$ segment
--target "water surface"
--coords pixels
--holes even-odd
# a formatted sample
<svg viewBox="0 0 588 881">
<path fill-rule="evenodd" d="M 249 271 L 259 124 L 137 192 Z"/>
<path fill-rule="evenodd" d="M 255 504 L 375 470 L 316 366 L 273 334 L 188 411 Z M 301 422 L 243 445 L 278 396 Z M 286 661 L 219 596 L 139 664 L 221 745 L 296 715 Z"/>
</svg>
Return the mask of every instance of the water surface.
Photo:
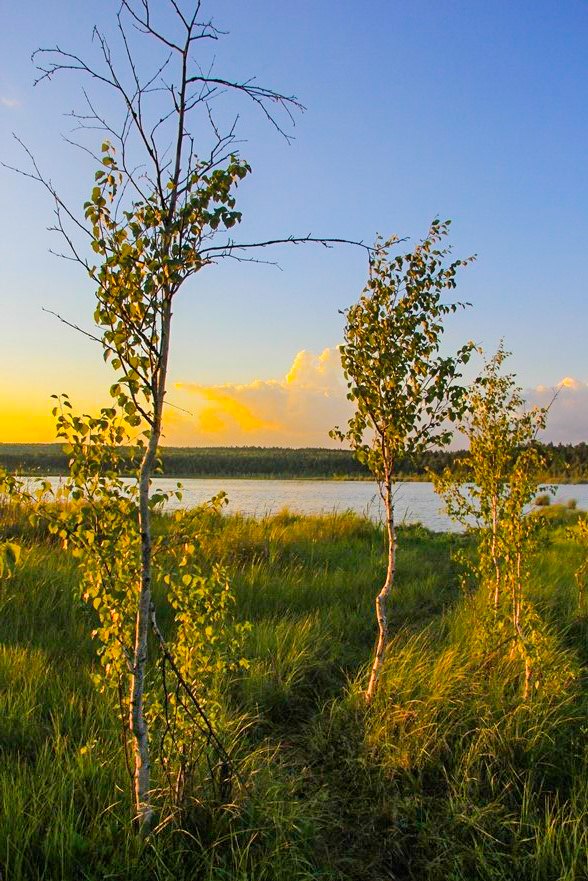
<svg viewBox="0 0 588 881">
<path fill-rule="evenodd" d="M 222 490 L 227 493 L 229 500 L 228 511 L 258 517 L 275 513 L 285 508 L 297 513 L 310 514 L 341 512 L 349 510 L 377 521 L 382 518 L 382 504 L 375 484 L 368 481 L 322 480 L 284 480 L 188 478 L 181 481 L 183 488 L 183 501 L 171 500 L 169 508 L 197 506 Z M 420 523 L 435 531 L 450 531 L 459 529 L 443 512 L 443 504 L 430 482 L 405 482 L 397 485 L 395 507 L 397 523 Z M 557 486 L 554 501 L 564 503 L 570 499 L 576 499 L 580 508 L 588 510 L 588 484 L 562 485 Z M 169 491 L 175 489 L 178 482 L 176 478 L 156 478 L 153 487 Z M 61 478 L 48 478 L 55 486 Z"/>
</svg>

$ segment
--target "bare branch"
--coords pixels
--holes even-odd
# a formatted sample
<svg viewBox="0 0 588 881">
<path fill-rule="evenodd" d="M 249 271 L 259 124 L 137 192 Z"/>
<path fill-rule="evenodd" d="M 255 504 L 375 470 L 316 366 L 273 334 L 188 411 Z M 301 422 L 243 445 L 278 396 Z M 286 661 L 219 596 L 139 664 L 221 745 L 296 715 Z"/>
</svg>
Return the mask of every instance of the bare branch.
<svg viewBox="0 0 588 881">
<path fill-rule="evenodd" d="M 28 156 L 33 168 L 33 172 L 28 172 L 21 168 L 13 166 L 2 161 L 0 161 L 1 166 L 22 176 L 41 184 L 49 193 L 55 202 L 66 214 L 73 223 L 91 239 L 92 235 L 91 231 L 85 226 L 67 206 L 59 196 L 50 180 L 43 176 L 31 151 L 17 135 L 13 133 L 15 139 Z"/>
<path fill-rule="evenodd" d="M 321 245 L 328 249 L 337 244 L 345 244 L 361 248 L 370 254 L 374 251 L 372 246 L 366 245 L 363 241 L 359 241 L 341 238 L 329 238 L 315 237 L 309 234 L 305 236 L 289 236 L 285 238 L 272 239 L 264 241 L 251 243 L 237 243 L 230 241 L 223 245 L 206 247 L 200 251 L 200 255 L 210 255 L 212 259 L 217 258 L 232 256 L 234 251 L 263 248 L 283 244 L 290 244 L 294 245 L 312 243 Z"/>
<path fill-rule="evenodd" d="M 226 90 L 237 91 L 247 96 L 258 106 L 271 124 L 289 143 L 293 137 L 287 134 L 268 108 L 267 104 L 277 104 L 287 113 L 291 123 L 295 125 L 294 115 L 292 109 L 302 112 L 307 108 L 294 96 L 288 96 L 260 86 L 253 85 L 253 78 L 242 82 L 232 81 L 200 74 L 187 78 L 187 84 L 198 82 L 209 89 L 207 100 L 215 96 L 214 87 L 222 86 Z"/>
<path fill-rule="evenodd" d="M 103 339 L 82 328 L 76 324 L 71 322 L 64 318 L 58 313 L 46 307 L 42 307 L 42 311 L 55 317 L 63 324 L 102 346 L 113 354 L 116 354 L 115 349 L 104 341 Z"/>
</svg>

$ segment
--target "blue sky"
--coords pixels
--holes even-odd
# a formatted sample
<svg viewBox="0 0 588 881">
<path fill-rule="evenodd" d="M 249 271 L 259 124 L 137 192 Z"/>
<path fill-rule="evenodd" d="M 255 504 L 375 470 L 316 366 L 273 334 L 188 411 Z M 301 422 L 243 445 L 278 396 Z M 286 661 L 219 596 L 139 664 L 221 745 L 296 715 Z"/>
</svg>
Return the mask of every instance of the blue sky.
<svg viewBox="0 0 588 881">
<path fill-rule="evenodd" d="M 588 315 L 587 281 L 584 267 L 588 226 L 588 177 L 586 169 L 588 134 L 588 2 L 425 2 L 304 0 L 296 4 L 217 0 L 206 7 L 228 36 L 215 46 L 217 72 L 236 77 L 255 75 L 260 83 L 297 96 L 308 109 L 296 119 L 295 140 L 289 145 L 249 108 L 241 108 L 242 152 L 254 169 L 239 193 L 243 240 L 308 233 L 373 240 L 376 232 L 420 237 L 434 215 L 453 218 L 453 241 L 457 255 L 479 254 L 476 264 L 464 272 L 458 294 L 474 306 L 454 320 L 446 335 L 450 345 L 472 337 L 492 350 L 503 336 L 523 386 L 554 385 L 565 376 L 588 381 L 585 338 Z M 308 246 L 275 250 L 281 268 L 229 264 L 206 272 L 189 283 L 177 304 L 171 382 L 211 387 L 283 380 L 301 349 L 317 355 L 341 341 L 343 321 L 339 311 L 359 296 L 366 274 L 365 256 L 353 248 L 322 249 Z M 68 390 L 82 398 L 98 395 L 109 380 L 96 349 L 40 311 L 44 305 L 87 327 L 91 321 L 92 289 L 78 269 L 49 255 L 51 208 L 43 193 L 28 182 L 0 169 L 5 208 L 0 217 L 0 273 L 4 337 L 0 391 L 8 414 L 18 396 L 26 420 L 26 399 L 36 408 L 54 391 Z M 20 161 L 10 133 L 18 132 L 72 204 L 82 204 L 92 183 L 92 166 L 59 138 L 73 126 L 63 113 L 80 106 L 78 84 L 72 76 L 32 88 L 31 50 L 42 44 L 87 52 L 94 22 L 108 29 L 118 3 L 82 4 L 68 0 L 31 1 L 6 9 L 0 44 L 0 155 L 6 162 Z"/>
</svg>

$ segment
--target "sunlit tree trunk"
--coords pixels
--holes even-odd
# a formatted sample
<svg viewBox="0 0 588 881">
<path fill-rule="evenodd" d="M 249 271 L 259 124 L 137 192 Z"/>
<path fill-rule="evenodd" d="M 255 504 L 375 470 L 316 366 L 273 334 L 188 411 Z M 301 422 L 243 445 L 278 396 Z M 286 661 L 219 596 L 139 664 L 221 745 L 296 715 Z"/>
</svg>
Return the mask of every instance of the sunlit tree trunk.
<svg viewBox="0 0 588 881">
<path fill-rule="evenodd" d="M 376 691 L 381 670 L 383 665 L 385 653 L 389 638 L 388 613 L 388 599 L 394 583 L 396 564 L 396 535 L 394 519 L 394 511 L 392 497 L 392 487 L 390 479 L 387 474 L 384 487 L 384 499 L 386 511 L 386 528 L 388 551 L 388 556 L 386 576 L 384 584 L 376 599 L 375 603 L 378 628 L 378 639 L 368 687 L 365 695 L 367 702 L 371 702 Z"/>
<path fill-rule="evenodd" d="M 498 513 L 497 512 L 498 504 L 496 496 L 494 496 L 491 505 L 491 527 L 492 531 L 491 550 L 491 555 L 495 570 L 495 576 L 493 604 L 495 616 L 498 611 L 500 592 L 500 564 L 498 559 L 497 550 Z"/>
<path fill-rule="evenodd" d="M 140 469 L 139 480 L 139 518 L 141 541 L 141 576 L 139 602 L 137 608 L 130 695 L 130 710 L 129 727 L 134 740 L 134 791 L 136 816 L 143 832 L 149 831 L 153 822 L 153 811 L 150 792 L 151 787 L 149 734 L 144 705 L 145 679 L 148 654 L 148 635 L 150 620 L 152 584 L 152 554 L 151 515 L 149 502 L 151 477 L 153 473 L 162 429 L 162 414 L 164 401 L 170 338 L 171 310 L 171 300 L 167 298 L 163 308 L 161 339 L 161 356 L 159 366 L 154 376 L 153 401 L 153 418 L 147 445 Z"/>
</svg>

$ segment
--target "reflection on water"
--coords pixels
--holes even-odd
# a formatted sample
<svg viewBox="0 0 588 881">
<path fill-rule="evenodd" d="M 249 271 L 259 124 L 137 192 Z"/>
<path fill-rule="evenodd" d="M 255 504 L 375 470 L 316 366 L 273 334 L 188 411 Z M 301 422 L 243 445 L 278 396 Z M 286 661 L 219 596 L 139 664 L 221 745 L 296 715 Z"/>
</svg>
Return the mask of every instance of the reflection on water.
<svg viewBox="0 0 588 881">
<path fill-rule="evenodd" d="M 378 521 L 382 516 L 382 504 L 375 484 L 364 481 L 304 480 L 195 479 L 182 480 L 183 492 L 182 507 L 197 506 L 222 490 L 227 493 L 229 500 L 228 512 L 257 516 L 275 513 L 284 508 L 303 514 L 329 513 L 350 510 Z M 396 516 L 398 524 L 420 522 L 428 528 L 438 531 L 457 530 L 456 525 L 444 514 L 442 503 L 434 491 L 432 484 L 427 482 L 408 482 L 399 484 L 396 493 Z M 568 499 L 576 499 L 580 508 L 588 509 L 588 484 L 558 485 L 554 501 L 565 503 Z M 176 478 L 159 478 L 154 481 L 154 487 L 164 490 L 174 490 L 178 482 Z M 171 500 L 170 508 L 179 507 L 177 500 Z M 56 486 L 60 478 L 47 478 Z"/>
</svg>

